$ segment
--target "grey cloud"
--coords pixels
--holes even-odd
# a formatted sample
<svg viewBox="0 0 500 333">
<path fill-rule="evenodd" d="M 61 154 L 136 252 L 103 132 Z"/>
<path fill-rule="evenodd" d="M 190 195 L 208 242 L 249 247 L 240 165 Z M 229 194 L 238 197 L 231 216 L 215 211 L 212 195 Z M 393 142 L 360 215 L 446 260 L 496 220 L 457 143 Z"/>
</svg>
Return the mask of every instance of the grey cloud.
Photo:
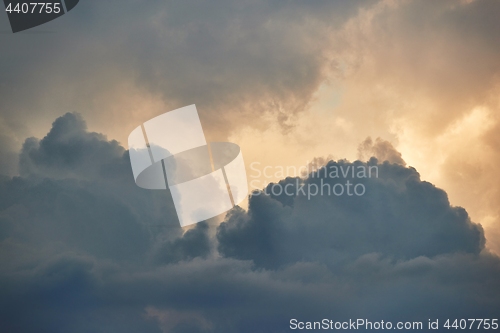
<svg viewBox="0 0 500 333">
<path fill-rule="evenodd" d="M 200 222 L 192 229 L 187 231 L 183 236 L 167 243 L 163 244 L 158 253 L 158 260 L 163 263 L 176 263 L 185 260 L 190 260 L 198 257 L 205 258 L 211 253 L 211 242 L 208 233 L 209 225 L 205 222 Z"/>
<path fill-rule="evenodd" d="M 40 141 L 35 138 L 31 138 L 25 141 L 20 157 L 20 172 L 21 176 L 35 175 L 56 178 L 80 177 L 93 178 L 99 177 L 110 164 L 117 163 L 123 156 L 125 150 L 115 141 L 108 142 L 102 134 L 87 132 L 85 123 L 81 115 L 68 113 L 54 121 L 51 131 Z"/>
<path fill-rule="evenodd" d="M 22 177 L 1 177 L 0 182 L 0 268 L 2 314 L 0 321 L 0 330 L 12 332 L 34 332 L 101 331 L 110 325 L 124 332 L 160 332 L 157 323 L 143 319 L 146 302 L 135 305 L 124 305 L 120 311 L 113 310 L 113 300 L 103 302 L 101 293 L 102 283 L 114 272 L 133 267 L 132 272 L 139 272 L 141 267 L 156 267 L 159 257 L 186 261 L 198 256 L 207 256 L 204 250 L 211 251 L 199 241 L 205 238 L 208 227 L 204 224 L 184 234 L 179 226 L 173 205 L 167 191 L 148 191 L 138 188 L 134 183 L 128 153 L 114 141 L 108 141 L 100 134 L 88 132 L 83 118 L 74 114 L 68 114 L 56 120 L 48 134 L 40 140 L 33 138 L 26 140 L 21 155 Z M 86 316 L 92 317 L 91 323 L 87 321 Z"/>
<path fill-rule="evenodd" d="M 290 317 L 306 320 L 336 319 L 346 320 L 352 317 L 381 318 L 394 321 L 461 316 L 494 316 L 498 309 L 500 260 L 484 251 L 484 240 L 481 228 L 471 223 L 463 209 L 451 207 L 444 192 L 421 180 L 414 169 L 371 159 L 367 165 L 379 165 L 379 178 L 361 180 L 368 190 L 366 196 L 359 198 L 314 197 L 310 201 L 302 197 L 264 196 L 251 197 L 249 212 L 236 207 L 218 229 L 216 243 L 209 236 L 208 224 L 202 223 L 183 234 L 163 219 L 170 217 L 177 224 L 167 196 L 135 187 L 125 151 L 97 134 L 86 132 L 84 122 L 73 114 L 57 119 L 47 136 L 22 152 L 31 165 L 24 177 L 8 178 L 1 183 L 1 250 L 0 288 L 2 306 L 10 309 L 2 314 L 2 329 L 14 332 L 107 332 L 111 328 L 126 332 L 287 332 Z M 93 167 L 71 169 L 75 162 L 86 160 L 89 151 L 94 152 Z M 321 169 L 304 180 L 305 184 L 319 183 Z M 330 161 L 325 168 L 349 165 L 347 161 Z M 211 251 L 217 244 L 221 257 L 216 258 Z M 295 178 L 287 178 L 281 184 L 295 184 Z M 150 228 L 163 222 L 165 228 Z"/>
<path fill-rule="evenodd" d="M 0 134 L 0 156 L 2 157 L 0 160 L 0 174 L 8 176 L 12 176 L 18 174 L 18 153 L 12 138 L 4 133 Z"/>
<path fill-rule="evenodd" d="M 55 121 L 47 136 L 40 140 L 33 138 L 27 139 L 20 154 L 20 166 L 22 177 L 4 178 L 0 183 L 2 239 L 6 240 L 6 252 L 15 251 L 15 244 L 30 244 L 29 247 L 48 249 L 51 254 L 60 251 L 73 251 L 116 260 L 142 260 L 146 257 L 154 257 L 152 243 L 157 244 L 174 239 L 182 234 L 169 193 L 165 191 L 149 191 L 138 188 L 134 183 L 128 153 L 115 141 L 108 141 L 100 134 L 87 131 L 85 121 L 78 115 L 66 114 Z"/>
<path fill-rule="evenodd" d="M 347 320 L 353 317 L 382 318 L 386 321 L 419 320 L 426 322 L 428 318 L 439 318 L 495 316 L 498 312 L 498 281 L 494 278 L 500 271 L 499 257 L 454 254 L 430 258 L 420 257 L 409 261 L 395 262 L 372 254 L 360 257 L 344 267 L 333 271 L 318 263 L 297 263 L 276 271 L 254 270 L 248 262 L 225 259 L 197 260 L 145 271 L 132 271 L 89 262 L 78 258 L 59 260 L 24 274 L 24 280 L 13 282 L 15 276 L 3 277 L 3 285 L 17 288 L 2 288 L 6 300 L 12 297 L 13 290 L 28 300 L 37 294 L 39 303 L 47 306 L 50 320 L 45 322 L 37 316 L 32 319 L 37 329 L 57 326 L 75 332 L 84 332 L 91 328 L 97 332 L 104 332 L 111 327 L 130 332 L 139 328 L 146 332 L 159 332 L 152 324 L 157 324 L 168 332 L 256 332 L 287 332 L 290 318 L 305 320 L 320 320 L 324 318 Z M 161 321 L 162 316 L 167 318 L 169 313 L 177 314 L 177 320 L 173 327 Z M 63 318 L 52 311 L 66 304 Z M 15 313 L 17 317 L 24 311 L 14 303 Z M 26 333 L 34 330 L 25 324 Z M 91 319 L 82 323 L 81 316 Z M 54 293 L 65 296 L 55 298 Z M 34 288 L 24 288 L 31 283 Z M 141 313 L 143 321 L 138 320 Z"/>
<path fill-rule="evenodd" d="M 47 179 L 34 183 L 24 179 L 13 179 L 9 181 L 3 181 L 0 185 L 0 195 L 2 199 L 2 213 L 0 218 L 2 226 L 2 237 L 6 242 L 5 253 L 16 250 L 12 246 L 18 242 L 36 248 L 41 247 L 54 252 L 70 249 L 74 251 L 88 253 L 103 257 L 119 259 L 141 258 L 145 253 L 149 238 L 147 227 L 149 221 L 140 220 L 124 201 L 110 197 L 96 189 L 92 189 L 95 184 L 81 186 L 75 181 L 70 180 L 56 181 Z M 144 217 L 151 219 L 150 213 Z"/>
<path fill-rule="evenodd" d="M 352 164 L 345 161 L 329 162 L 325 167 L 310 175 L 305 181 L 291 178 L 280 182 L 282 189 L 287 184 L 297 184 L 305 190 L 313 185 L 319 189 L 326 184 L 332 188 L 336 184 L 345 184 L 348 179 L 353 184 L 363 184 L 367 191 L 363 196 L 333 195 L 317 195 L 310 198 L 296 190 L 288 189 L 293 196 L 281 193 L 278 197 L 268 190 L 269 195 L 250 196 L 249 213 L 241 211 L 231 214 L 218 230 L 219 250 L 223 255 L 245 260 L 253 260 L 258 266 L 272 268 L 302 260 L 318 260 L 333 265 L 370 253 L 380 253 L 388 257 L 407 260 L 421 256 L 433 257 L 442 254 L 460 252 L 478 254 L 484 247 L 485 240 L 482 228 L 472 222 L 463 208 L 450 206 L 446 193 L 427 182 L 421 181 L 418 173 L 413 169 L 390 163 L 377 164 L 377 159 L 371 159 L 368 163 L 356 162 Z M 379 178 L 333 178 L 329 176 L 333 170 L 348 167 L 365 168 L 378 165 Z"/>
</svg>

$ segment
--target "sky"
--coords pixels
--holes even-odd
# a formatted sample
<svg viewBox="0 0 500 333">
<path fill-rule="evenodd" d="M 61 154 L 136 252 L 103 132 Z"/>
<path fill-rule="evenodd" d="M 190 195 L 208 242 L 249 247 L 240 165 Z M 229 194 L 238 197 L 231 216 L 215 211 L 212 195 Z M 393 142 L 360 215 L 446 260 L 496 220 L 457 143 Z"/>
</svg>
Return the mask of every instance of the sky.
<svg viewBox="0 0 500 333">
<path fill-rule="evenodd" d="M 70 13 L 34 29 L 12 35 L 6 14 L 0 15 L 0 273 L 0 331 L 25 332 L 289 332 L 289 319 L 305 320 L 370 318 L 374 320 L 411 321 L 434 319 L 495 318 L 500 312 L 500 176 L 496 170 L 500 160 L 500 1 L 248 1 L 81 1 Z M 321 176 L 275 173 L 281 168 L 311 165 L 324 170 L 349 165 L 378 166 L 379 178 L 358 179 L 368 191 L 361 197 L 257 195 L 222 216 L 181 229 L 169 191 L 144 190 L 134 185 L 126 138 L 134 128 L 159 114 L 195 103 L 208 141 L 228 141 L 240 145 L 249 178 L 262 189 L 272 182 L 283 184 L 321 184 Z M 267 166 L 272 171 L 269 177 L 257 172 Z"/>
</svg>

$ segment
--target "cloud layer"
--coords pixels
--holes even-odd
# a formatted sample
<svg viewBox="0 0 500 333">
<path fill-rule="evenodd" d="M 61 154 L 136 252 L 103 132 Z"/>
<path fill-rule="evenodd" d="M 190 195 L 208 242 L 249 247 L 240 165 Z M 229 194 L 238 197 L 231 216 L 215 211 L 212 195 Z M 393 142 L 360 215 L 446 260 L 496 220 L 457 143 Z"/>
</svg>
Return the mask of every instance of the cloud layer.
<svg viewBox="0 0 500 333">
<path fill-rule="evenodd" d="M 1 331 L 14 332 L 106 332 L 118 330 L 124 332 L 287 332 L 290 318 L 305 320 L 368 318 L 375 320 L 412 321 L 439 318 L 494 318 L 500 308 L 500 259 L 484 249 L 484 235 L 480 226 L 471 222 L 465 209 L 450 206 L 445 192 L 421 180 L 415 169 L 372 159 L 367 164 L 379 168 L 379 178 L 349 179 L 366 185 L 366 194 L 362 196 L 314 196 L 309 199 L 301 194 L 288 197 L 269 195 L 251 196 L 248 211 L 235 207 L 220 226 L 204 222 L 187 231 L 180 230 L 171 200 L 166 191 L 147 191 L 134 186 L 126 150 L 99 134 L 88 132 L 80 115 L 66 114 L 54 122 L 51 131 L 41 140 L 27 139 L 21 154 L 22 177 L 3 178 L 0 183 L 0 262 Z M 301 180 L 305 184 L 346 181 L 322 177 L 320 172 Z M 351 165 L 346 161 L 329 161 L 325 169 Z M 291 177 L 281 182 L 296 184 Z M 355 162 L 355 166 L 366 166 L 364 162 Z"/>
<path fill-rule="evenodd" d="M 193 2 L 83 1 L 69 14 L 29 33 L 0 35 L 0 175 L 0 204 L 0 332 L 287 332 L 289 319 L 307 320 L 364 318 L 395 321 L 466 318 L 495 318 L 500 312 L 500 259 L 489 251 L 490 247 L 500 253 L 498 164 L 500 160 L 499 117 L 500 2 L 492 0 L 423 2 L 419 1 L 230 1 Z M 247 161 L 258 160 L 263 165 L 300 165 L 316 156 L 336 155 L 325 168 L 351 165 L 340 158 L 360 156 L 359 166 L 379 166 L 379 178 L 350 179 L 366 186 L 366 195 L 354 196 L 263 195 L 250 197 L 248 210 L 234 208 L 221 225 L 208 220 L 189 230 L 180 230 L 169 192 L 141 190 L 133 182 L 127 150 L 121 145 L 132 128 L 160 113 L 196 102 L 208 141 L 231 139 L 241 145 Z M 290 178 L 279 180 L 281 186 L 333 185 L 342 180 L 312 175 L 304 179 Z M 5 15 L 0 15 L 0 28 L 8 30 Z M 88 131 L 83 116 L 92 128 L 107 135 Z"/>
</svg>

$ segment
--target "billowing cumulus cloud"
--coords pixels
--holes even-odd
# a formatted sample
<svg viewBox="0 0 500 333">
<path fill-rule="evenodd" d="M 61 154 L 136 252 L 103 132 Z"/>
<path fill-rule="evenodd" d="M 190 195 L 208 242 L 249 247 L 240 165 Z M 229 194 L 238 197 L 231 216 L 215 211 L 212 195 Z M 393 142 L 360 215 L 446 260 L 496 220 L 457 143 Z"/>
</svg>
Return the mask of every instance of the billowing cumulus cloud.
<svg viewBox="0 0 500 333">
<path fill-rule="evenodd" d="M 49 133 L 42 140 L 28 138 L 21 153 L 22 177 L 2 178 L 0 185 L 0 303 L 4 310 L 0 315 L 0 329 L 9 332 L 139 332 L 288 332 L 290 318 L 302 320 L 365 318 L 389 321 L 424 321 L 430 318 L 495 318 L 500 308 L 500 258 L 485 250 L 483 229 L 471 221 L 463 208 L 451 206 L 445 192 L 422 180 L 415 169 L 373 159 L 366 162 L 329 161 L 324 168 L 330 170 L 352 167 L 378 166 L 378 178 L 325 178 L 320 170 L 303 179 L 288 178 L 280 181 L 284 185 L 336 184 L 347 180 L 365 185 L 366 193 L 362 196 L 307 196 L 300 194 L 290 196 L 262 194 L 250 197 L 248 212 L 238 207 L 231 211 L 221 225 L 203 222 L 188 230 L 180 229 L 167 191 L 147 191 L 135 186 L 129 165 L 127 151 L 100 134 L 89 132 L 81 116 L 67 113 L 55 121 Z"/>
<path fill-rule="evenodd" d="M 133 180 L 128 152 L 115 141 L 109 141 L 101 134 L 87 131 L 85 123 L 81 116 L 69 113 L 55 120 L 49 133 L 43 139 L 30 138 L 26 140 L 20 153 L 20 163 L 21 177 L 7 178 L 3 179 L 0 191 L 2 198 L 4 239 L 12 241 L 19 239 L 34 244 L 44 244 L 53 242 L 53 252 L 59 249 L 103 255 L 110 258 L 143 258 L 148 249 L 153 229 L 164 228 L 171 229 L 170 235 L 178 235 L 180 231 L 175 228 L 178 223 L 169 194 L 165 191 L 150 191 L 138 189 Z"/>
<path fill-rule="evenodd" d="M 249 212 L 233 211 L 218 230 L 219 250 L 223 255 L 245 260 L 253 260 L 258 266 L 272 268 L 299 261 L 319 261 L 332 265 L 371 253 L 376 253 L 394 259 L 413 259 L 421 256 L 432 257 L 456 252 L 478 254 L 484 247 L 484 236 L 481 226 L 472 223 L 464 209 L 450 206 L 446 193 L 429 183 L 421 181 L 417 171 L 387 162 L 378 166 L 379 178 L 353 178 L 351 173 L 345 178 L 329 178 L 336 175 L 335 170 L 353 168 L 358 172 L 378 164 L 375 158 L 368 163 L 331 162 L 314 173 L 304 183 L 299 178 L 282 180 L 279 190 L 273 189 L 274 184 L 269 185 L 265 195 L 252 196 L 249 205 Z M 364 185 L 365 193 L 359 196 L 354 193 L 353 187 Z M 341 185 L 345 189 L 343 195 L 337 196 L 333 192 L 340 193 Z M 346 184 L 348 180 L 352 184 L 349 195 Z M 288 187 L 288 194 L 284 190 L 288 184 L 293 185 Z M 299 194 L 291 197 L 289 193 Z"/>
<path fill-rule="evenodd" d="M 121 164 L 125 150 L 115 141 L 108 142 L 102 134 L 87 132 L 85 123 L 80 114 L 68 113 L 55 121 L 50 132 L 41 140 L 31 138 L 25 141 L 20 157 L 20 176 L 29 176 L 36 175 L 41 177 L 60 178 L 94 178 L 108 176 L 112 173 L 105 168 L 112 165 L 121 167 L 123 173 L 129 171 L 126 163 Z M 120 172 L 116 168 L 113 173 Z"/>
</svg>

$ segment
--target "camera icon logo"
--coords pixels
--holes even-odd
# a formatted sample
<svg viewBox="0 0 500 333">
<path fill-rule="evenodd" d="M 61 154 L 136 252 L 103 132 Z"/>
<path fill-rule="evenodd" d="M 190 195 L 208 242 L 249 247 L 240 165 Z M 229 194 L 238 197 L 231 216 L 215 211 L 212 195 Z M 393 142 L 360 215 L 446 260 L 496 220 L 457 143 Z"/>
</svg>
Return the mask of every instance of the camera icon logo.
<svg viewBox="0 0 500 333">
<path fill-rule="evenodd" d="M 248 188 L 246 172 L 243 157 L 239 146 L 233 143 L 225 142 L 214 142 L 207 144 L 195 104 L 162 114 L 151 119 L 134 129 L 129 136 L 128 141 L 130 159 L 135 182 L 139 187 L 147 189 L 170 190 L 179 220 L 182 227 L 214 217 L 227 211 L 244 200 L 248 193 Z"/>
</svg>

